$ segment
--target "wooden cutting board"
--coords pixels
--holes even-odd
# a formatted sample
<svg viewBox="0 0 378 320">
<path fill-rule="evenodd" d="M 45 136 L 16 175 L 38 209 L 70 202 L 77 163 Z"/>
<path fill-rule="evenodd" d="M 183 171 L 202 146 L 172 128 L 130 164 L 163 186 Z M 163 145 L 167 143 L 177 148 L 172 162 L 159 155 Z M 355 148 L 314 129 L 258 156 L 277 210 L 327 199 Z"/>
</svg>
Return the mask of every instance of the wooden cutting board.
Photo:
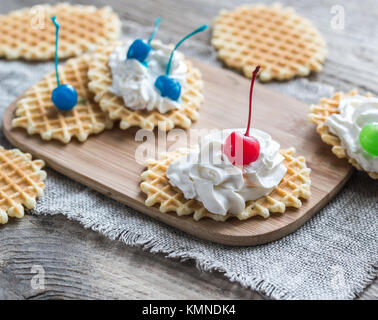
<svg viewBox="0 0 378 320">
<path fill-rule="evenodd" d="M 312 172 L 311 200 L 303 200 L 303 206 L 299 209 L 289 209 L 283 214 L 273 214 L 267 219 L 255 217 L 245 221 L 230 219 L 226 222 L 216 222 L 207 218 L 197 222 L 190 216 L 180 217 L 173 213 L 162 213 L 156 208 L 144 206 L 145 195 L 140 191 L 139 186 L 144 165 L 135 162 L 135 150 L 143 142 L 136 142 L 134 138 L 138 128 L 132 128 L 126 131 L 118 129 L 118 123 L 112 130 L 106 131 L 97 136 L 92 136 L 84 143 L 73 141 L 67 145 L 55 141 L 45 142 L 38 135 L 30 136 L 22 129 L 12 129 L 11 123 L 16 105 L 16 101 L 9 106 L 3 117 L 3 131 L 12 144 L 24 151 L 44 160 L 50 167 L 79 182 L 156 219 L 200 238 L 228 245 L 255 245 L 269 242 L 280 238 L 296 230 L 333 198 L 347 180 L 352 172 L 352 167 L 344 160 L 337 159 L 331 152 L 329 147 L 322 142 L 313 125 L 306 120 L 309 107 L 304 103 L 283 95 L 263 85 L 257 84 L 254 93 L 254 126 L 269 133 L 280 143 L 282 148 L 295 147 L 298 155 L 304 155 Z M 205 83 L 205 103 L 200 112 L 200 120 L 193 125 L 193 129 L 220 129 L 245 127 L 247 121 L 248 111 L 249 80 L 233 72 L 195 61 L 194 64 L 201 70 Z"/>
</svg>

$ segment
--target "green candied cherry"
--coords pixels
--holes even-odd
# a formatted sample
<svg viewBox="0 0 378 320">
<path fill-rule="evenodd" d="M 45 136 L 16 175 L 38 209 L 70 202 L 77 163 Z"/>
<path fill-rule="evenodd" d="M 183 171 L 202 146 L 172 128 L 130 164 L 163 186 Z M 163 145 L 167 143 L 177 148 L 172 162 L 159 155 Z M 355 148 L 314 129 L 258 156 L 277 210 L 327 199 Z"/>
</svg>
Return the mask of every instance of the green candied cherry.
<svg viewBox="0 0 378 320">
<path fill-rule="evenodd" d="M 373 122 L 375 123 L 369 123 L 364 126 L 361 131 L 359 136 L 359 140 L 360 144 L 364 151 L 373 156 L 378 156 L 378 122 Z"/>
</svg>

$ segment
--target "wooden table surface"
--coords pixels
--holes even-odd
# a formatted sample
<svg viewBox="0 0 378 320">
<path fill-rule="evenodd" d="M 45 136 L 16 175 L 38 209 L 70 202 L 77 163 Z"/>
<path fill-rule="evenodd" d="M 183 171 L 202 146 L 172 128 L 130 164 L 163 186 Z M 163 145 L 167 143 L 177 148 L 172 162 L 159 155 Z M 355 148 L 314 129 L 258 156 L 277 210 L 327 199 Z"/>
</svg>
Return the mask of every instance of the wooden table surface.
<svg viewBox="0 0 378 320">
<path fill-rule="evenodd" d="M 137 248 L 127 246 L 117 241 L 112 241 L 93 231 L 84 229 L 79 223 L 67 220 L 64 216 L 49 216 L 39 217 L 26 215 L 24 219 L 11 222 L 0 230 L 0 299 L 69 299 L 73 298 L 94 299 L 263 299 L 260 295 L 228 281 L 218 272 L 210 273 L 198 271 L 193 261 L 181 262 L 177 260 L 167 259 L 161 254 L 152 254 Z M 329 54 L 323 72 L 310 78 L 329 84 L 340 90 L 347 90 L 355 87 L 378 94 L 378 79 L 377 75 L 378 55 L 378 4 L 376 0 L 305 0 L 281 1 L 295 7 L 298 11 L 312 20 L 324 35 L 328 43 Z M 112 6 L 123 20 L 133 21 L 144 26 L 150 26 L 158 14 L 165 20 L 160 32 L 167 34 L 183 34 L 201 24 L 209 23 L 221 8 L 230 8 L 248 1 L 232 0 L 99 0 L 95 1 L 69 1 L 77 3 Z M 34 274 L 31 270 L 32 265 L 43 265 L 46 271 L 45 289 L 36 294 L 30 285 Z M 209 46 L 209 36 L 201 35 L 194 40 L 199 51 L 209 52 L 209 63 L 221 65 L 215 58 L 214 50 Z M 41 3 L 37 0 L 16 0 L 1 4 L 0 13 Z M 336 30 L 332 27 L 333 10 L 341 9 L 333 5 L 341 5 L 345 13 L 345 30 Z M 363 299 L 378 299 L 378 279 L 359 297 Z M 52 4 L 57 1 L 44 1 Z"/>
</svg>

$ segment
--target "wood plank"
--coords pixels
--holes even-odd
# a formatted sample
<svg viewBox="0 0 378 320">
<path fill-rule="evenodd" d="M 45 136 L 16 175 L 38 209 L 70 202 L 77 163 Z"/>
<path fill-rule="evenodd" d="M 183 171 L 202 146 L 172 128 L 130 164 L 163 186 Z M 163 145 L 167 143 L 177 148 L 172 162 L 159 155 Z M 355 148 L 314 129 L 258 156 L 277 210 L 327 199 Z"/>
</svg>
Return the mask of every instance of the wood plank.
<svg viewBox="0 0 378 320">
<path fill-rule="evenodd" d="M 28 215 L 21 219 L 13 219 L 5 226 L 0 226 L 0 299 L 21 299 L 34 300 L 57 299 L 209 299 L 262 299 L 258 294 L 250 290 L 241 288 L 239 284 L 231 282 L 220 273 L 199 272 L 192 260 L 183 262 L 178 259 L 167 259 L 164 254 L 153 254 L 138 247 L 131 247 L 118 241 L 111 240 L 97 232 L 83 228 L 78 222 L 70 221 L 61 215 L 36 217 Z M 32 289 L 31 280 L 35 274 L 31 272 L 32 266 L 41 265 L 45 271 L 45 287 Z"/>
<path fill-rule="evenodd" d="M 141 193 L 139 185 L 141 181 L 140 176 L 145 164 L 135 162 L 135 152 L 140 143 L 135 140 L 136 129 L 124 131 L 117 129 L 106 131 L 97 136 L 91 137 L 85 143 L 73 142 L 66 145 L 54 141 L 48 142 L 41 140 L 39 136 L 29 136 L 24 129 L 12 129 L 11 124 L 16 103 L 12 104 L 4 114 L 3 123 L 3 131 L 12 144 L 46 161 L 48 165 L 67 176 L 157 219 L 200 238 L 228 245 L 257 245 L 278 239 L 296 230 L 329 201 L 346 182 L 353 169 L 346 161 L 337 159 L 330 152 L 329 147 L 324 144 L 316 133 L 313 125 L 307 122 L 306 117 L 309 107 L 304 103 L 276 92 L 264 85 L 257 84 L 254 99 L 255 110 L 254 123 L 256 127 L 269 133 L 280 143 L 282 148 L 295 147 L 298 155 L 304 155 L 312 172 L 312 198 L 304 202 L 300 210 L 289 208 L 285 214 L 272 214 L 268 220 L 258 217 L 243 221 L 231 219 L 225 222 L 216 222 L 210 219 L 204 219 L 198 222 L 194 221 L 191 216 L 179 217 L 175 214 L 161 213 L 157 208 L 144 206 L 145 195 Z M 196 61 L 195 64 L 202 72 L 205 84 L 205 104 L 201 110 L 199 120 L 192 129 L 220 129 L 244 127 L 248 112 L 247 104 L 250 81 L 230 71 L 224 70 Z"/>
</svg>

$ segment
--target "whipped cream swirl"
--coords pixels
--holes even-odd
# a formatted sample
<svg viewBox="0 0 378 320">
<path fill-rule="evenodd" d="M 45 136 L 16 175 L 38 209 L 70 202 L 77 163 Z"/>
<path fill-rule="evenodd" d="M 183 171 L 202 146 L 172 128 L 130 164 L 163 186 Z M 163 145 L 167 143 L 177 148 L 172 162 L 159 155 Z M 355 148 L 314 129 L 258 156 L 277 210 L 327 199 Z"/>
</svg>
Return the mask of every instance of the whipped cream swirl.
<svg viewBox="0 0 378 320">
<path fill-rule="evenodd" d="M 195 199 L 203 203 L 206 209 L 212 213 L 221 215 L 242 213 L 246 206 L 246 201 L 255 200 L 270 193 L 280 182 L 288 169 L 282 163 L 284 159 L 279 152 L 279 144 L 271 139 L 270 135 L 254 128 L 251 132 L 252 136 L 258 139 L 260 146 L 260 155 L 256 161 L 244 167 L 234 166 L 222 151 L 223 145 L 229 134 L 233 131 L 244 133 L 245 129 L 229 129 L 210 134 L 202 139 L 198 148 L 191 150 L 189 154 L 173 161 L 168 168 L 167 176 L 171 185 L 179 188 L 187 199 Z"/>
<path fill-rule="evenodd" d="M 333 114 L 326 119 L 325 123 L 331 132 L 339 137 L 342 146 L 346 149 L 348 156 L 356 160 L 365 171 L 374 172 L 378 172 L 378 157 L 370 154 L 363 150 L 359 142 L 359 136 L 362 129 L 367 123 L 378 123 L 378 98 L 359 96 L 353 96 L 340 101 L 338 109 L 339 113 L 337 114 Z"/>
<path fill-rule="evenodd" d="M 146 110 L 150 111 L 156 109 L 161 113 L 165 113 L 172 109 L 180 109 L 181 105 L 181 101 L 174 101 L 166 97 L 162 97 L 154 85 L 157 77 L 166 73 L 166 68 L 171 52 L 171 47 L 163 44 L 160 40 L 153 40 L 150 45 L 152 49 L 145 60 L 147 67 L 135 59 L 126 59 L 127 52 L 133 41 L 129 40 L 124 44 L 116 47 L 110 55 L 108 64 L 112 73 L 112 84 L 110 91 L 124 99 L 125 106 L 133 110 Z M 176 51 L 173 55 L 170 77 L 174 78 L 179 81 L 183 88 L 186 82 L 187 66 L 185 62 L 184 57 L 181 53 Z"/>
</svg>

